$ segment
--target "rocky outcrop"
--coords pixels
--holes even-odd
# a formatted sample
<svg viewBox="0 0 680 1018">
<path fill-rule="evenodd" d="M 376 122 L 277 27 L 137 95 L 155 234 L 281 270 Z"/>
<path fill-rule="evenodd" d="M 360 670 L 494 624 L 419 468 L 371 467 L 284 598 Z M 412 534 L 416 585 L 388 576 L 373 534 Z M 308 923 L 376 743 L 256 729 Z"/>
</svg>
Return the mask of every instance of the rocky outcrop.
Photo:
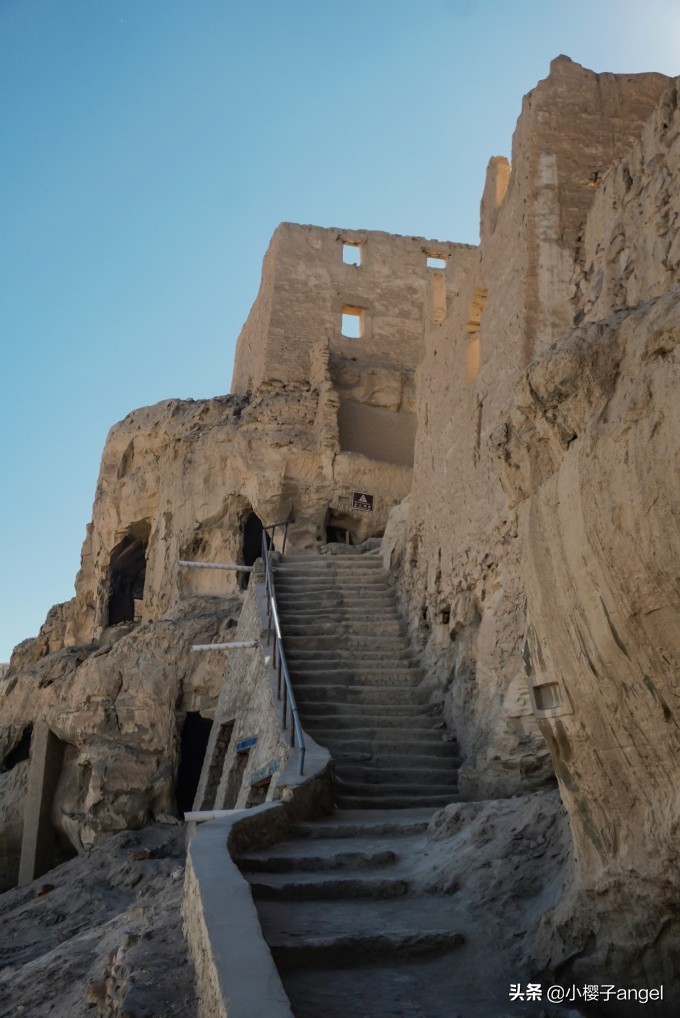
<svg viewBox="0 0 680 1018">
<path fill-rule="evenodd" d="M 141 1018 L 150 1014 L 193 1018 L 198 1013 L 193 974 L 182 932 L 180 912 L 185 864 L 185 832 L 178 826 L 154 825 L 142 831 L 120 833 L 82 857 L 69 861 L 29 887 L 10 890 L 2 898 L 4 936 L 0 948 L 0 1016 L 21 1015 L 36 1017 L 49 1014 L 61 1018 Z"/>
<path fill-rule="evenodd" d="M 676 568 L 680 548 L 676 522 L 677 474 L 669 457 L 680 424 L 675 393 L 680 380 L 680 289 L 578 331 L 531 367 L 519 389 L 516 403 L 499 446 L 505 461 L 508 488 L 518 500 L 524 584 L 528 605 L 530 678 L 538 693 L 551 687 L 554 706 L 540 722 L 550 748 L 573 833 L 577 872 L 569 895 L 546 926 L 542 948 L 545 963 L 571 962 L 578 975 L 607 970 L 670 985 L 680 946 L 680 924 L 676 916 L 678 803 L 676 761 L 680 748 L 677 660 L 680 650 Z"/>
<path fill-rule="evenodd" d="M 418 429 L 407 523 L 401 508 L 389 524 L 386 540 L 393 548 L 392 562 L 413 631 L 423 649 L 433 691 L 443 697 L 448 722 L 457 732 L 465 760 L 460 775 L 461 792 L 470 796 L 514 794 L 553 780 L 548 750 L 535 720 L 522 653 L 526 625 L 522 551 L 514 513 L 501 484 L 492 436 L 512 397 L 514 385 L 531 360 L 569 328 L 577 311 L 574 280 L 587 217 L 596 194 L 598 181 L 635 140 L 669 82 L 663 75 L 597 75 L 562 56 L 551 63 L 550 74 L 524 100 L 513 141 L 512 167 L 500 156 L 490 161 L 481 207 L 480 249 L 458 256 L 455 290 L 446 321 L 426 332 L 424 357 L 417 371 Z"/>
<path fill-rule="evenodd" d="M 153 625 L 122 625 L 110 628 L 101 643 L 65 648 L 10 676 L 2 684 L 0 757 L 6 761 L 35 722 L 43 721 L 63 744 L 63 761 L 51 813 L 56 835 L 55 860 L 84 850 L 116 831 L 144 826 L 160 815 L 176 812 L 175 787 L 179 762 L 179 738 L 188 711 L 212 718 L 224 662 L 214 656 L 191 654 L 191 644 L 223 639 L 236 624 L 241 602 L 196 597 Z M 3 827 L 0 841 L 6 849 L 5 887 L 12 884 L 16 876 L 27 762 L 0 774 Z"/>
<path fill-rule="evenodd" d="M 676 761 L 680 747 L 677 666 L 680 644 L 676 566 L 680 553 L 676 515 L 679 494 L 673 453 L 680 427 L 676 394 L 680 378 L 680 288 L 673 254 L 678 182 L 670 178 L 679 131 L 676 87 L 666 94 L 629 155 L 606 176 L 585 230 L 594 255 L 577 328 L 531 365 L 516 387 L 513 407 L 493 437 L 503 465 L 505 489 L 517 508 L 523 585 L 527 600 L 527 662 L 538 721 L 549 745 L 574 841 L 575 871 L 566 897 L 544 923 L 538 946 L 540 962 L 580 977 L 594 977 L 606 970 L 634 985 L 667 986 L 663 1015 L 677 1011 L 677 959 L 680 955 L 680 924 L 677 914 L 677 833 L 680 822 Z M 628 1014 L 620 1002 L 616 1014 Z"/>
</svg>

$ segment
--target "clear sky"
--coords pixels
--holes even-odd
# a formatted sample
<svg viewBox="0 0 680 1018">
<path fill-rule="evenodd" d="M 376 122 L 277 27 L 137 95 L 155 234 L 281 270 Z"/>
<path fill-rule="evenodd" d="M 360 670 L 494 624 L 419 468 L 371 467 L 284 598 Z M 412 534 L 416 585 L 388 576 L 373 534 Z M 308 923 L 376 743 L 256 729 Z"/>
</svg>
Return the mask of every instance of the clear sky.
<svg viewBox="0 0 680 1018">
<path fill-rule="evenodd" d="M 228 392 L 235 340 L 258 289 L 262 256 L 279 221 L 373 229 L 474 243 L 487 158 L 508 153 L 522 95 L 547 74 L 550 60 L 561 52 L 598 71 L 680 73 L 680 0 L 228 0 L 0 0 L 0 315 L 1 513 L 0 661 L 7 660 L 14 643 L 36 633 L 50 605 L 71 597 L 107 429 L 132 409 L 169 397 L 203 398 Z"/>
</svg>

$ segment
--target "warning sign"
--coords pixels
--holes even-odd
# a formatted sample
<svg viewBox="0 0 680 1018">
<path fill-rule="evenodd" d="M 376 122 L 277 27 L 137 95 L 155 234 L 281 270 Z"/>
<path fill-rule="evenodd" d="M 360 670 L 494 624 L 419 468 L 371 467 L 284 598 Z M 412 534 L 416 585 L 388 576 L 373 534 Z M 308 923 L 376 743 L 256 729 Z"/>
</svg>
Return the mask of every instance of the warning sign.
<svg viewBox="0 0 680 1018">
<path fill-rule="evenodd" d="M 361 492 L 353 492 L 352 499 L 352 508 L 353 510 L 373 512 L 374 496 L 375 495 Z"/>
</svg>

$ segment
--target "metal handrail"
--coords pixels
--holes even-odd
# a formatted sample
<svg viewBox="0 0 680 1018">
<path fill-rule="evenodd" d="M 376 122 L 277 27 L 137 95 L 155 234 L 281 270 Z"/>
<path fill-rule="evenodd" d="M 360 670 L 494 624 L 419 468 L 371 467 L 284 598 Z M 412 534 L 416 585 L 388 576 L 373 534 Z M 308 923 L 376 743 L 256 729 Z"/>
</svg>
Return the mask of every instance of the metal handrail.
<svg viewBox="0 0 680 1018">
<path fill-rule="evenodd" d="M 288 709 L 290 714 L 290 746 L 299 748 L 298 775 L 303 776 L 305 752 L 304 737 L 284 651 L 269 551 L 269 543 L 273 547 L 276 529 L 281 525 L 284 529 L 284 534 L 281 555 L 285 550 L 288 527 L 294 520 L 290 519 L 264 527 L 262 537 L 262 555 L 265 568 L 265 587 L 267 599 L 268 626 L 267 633 L 267 645 L 269 645 L 273 631 L 274 635 L 273 652 L 273 665 L 277 672 L 277 699 L 282 702 L 282 726 L 284 730 L 288 727 L 286 715 Z M 269 539 L 268 531 L 272 532 Z"/>
</svg>

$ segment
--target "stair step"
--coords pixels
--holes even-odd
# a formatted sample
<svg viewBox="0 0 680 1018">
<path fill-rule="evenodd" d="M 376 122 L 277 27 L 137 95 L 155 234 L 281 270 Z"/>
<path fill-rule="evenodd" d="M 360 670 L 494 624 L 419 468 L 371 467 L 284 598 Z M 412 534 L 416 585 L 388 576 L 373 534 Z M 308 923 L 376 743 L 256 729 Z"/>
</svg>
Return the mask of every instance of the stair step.
<svg viewBox="0 0 680 1018">
<path fill-rule="evenodd" d="M 298 662 L 302 665 L 307 664 L 329 665 L 339 667 L 348 667 L 356 662 L 356 654 L 348 651 L 343 647 L 323 649 L 306 649 L 296 648 L 287 648 L 286 653 L 288 660 Z M 388 668 L 396 664 L 400 667 L 406 667 L 410 666 L 419 667 L 419 659 L 413 652 L 402 649 L 387 652 L 377 649 L 365 648 L 361 653 L 361 664 L 377 663 Z"/>
<path fill-rule="evenodd" d="M 422 817 L 398 816 L 408 811 L 379 811 L 385 815 L 381 818 L 371 817 L 367 815 L 367 819 L 344 820 L 338 819 L 294 823 L 289 826 L 289 837 L 315 840 L 320 839 L 328 839 L 387 836 L 392 837 L 408 837 L 426 832 L 433 814 L 432 810 L 427 811 L 427 815 Z"/>
<path fill-rule="evenodd" d="M 376 704 L 365 704 L 366 713 L 358 712 L 356 703 L 341 705 L 352 709 L 352 713 L 344 714 L 340 712 L 332 713 L 331 708 L 336 705 L 315 703 L 309 704 L 299 700 L 299 708 L 304 728 L 315 738 L 319 731 L 336 730 L 338 737 L 349 737 L 357 730 L 368 726 L 386 731 L 397 729 L 401 730 L 407 725 L 411 731 L 412 737 L 417 738 L 421 735 L 435 730 L 432 719 L 415 715 L 399 715 L 395 716 L 378 714 L 367 710 Z M 317 713 L 324 705 L 328 709 L 323 713 Z M 380 710 L 387 710 L 388 706 L 381 705 Z"/>
<path fill-rule="evenodd" d="M 350 623 L 356 620 L 366 617 L 376 621 L 387 619 L 394 620 L 395 612 L 392 606 L 373 602 L 350 605 L 329 605 L 320 600 L 313 605 L 300 605 L 292 606 L 286 603 L 279 602 L 278 606 L 280 619 L 291 624 L 300 624 L 307 621 L 316 622 L 325 618 L 331 619 L 335 623 L 343 622 Z"/>
<path fill-rule="evenodd" d="M 276 592 L 285 590 L 291 596 L 297 596 L 304 593 L 305 586 L 314 586 L 325 589 L 331 594 L 349 592 L 352 596 L 379 590 L 393 598 L 397 598 L 394 587 L 382 574 L 370 573 L 355 573 L 340 577 L 323 574 L 311 574 L 294 576 L 288 575 L 275 574 L 274 583 Z"/>
<path fill-rule="evenodd" d="M 351 740 L 361 747 L 391 745 L 392 747 L 410 744 L 428 748 L 447 745 L 442 738 L 442 730 L 436 729 L 419 731 L 416 736 L 412 728 L 405 725 L 401 728 L 395 727 L 382 728 L 377 725 L 363 725 L 351 730 Z M 316 728 L 314 732 L 314 739 L 326 746 L 328 740 L 331 744 L 344 747 L 349 737 L 345 732 L 345 738 L 338 737 L 339 733 L 333 728 L 328 729 Z"/>
<path fill-rule="evenodd" d="M 343 966 L 372 964 L 378 961 L 388 960 L 392 963 L 408 960 L 440 956 L 456 949 L 466 942 L 460 933 L 447 931 L 381 932 L 372 934 L 337 936 L 310 936 L 304 939 L 297 938 L 293 935 L 283 936 L 268 943 L 276 964 L 284 971 L 304 967 L 324 967 L 338 963 Z"/>
<path fill-rule="evenodd" d="M 343 635 L 342 641 L 338 640 L 337 634 L 323 633 L 315 636 L 305 632 L 298 635 L 285 631 L 282 636 L 286 652 L 297 648 L 310 651 L 318 649 L 323 650 L 332 650 L 340 645 L 345 652 L 369 650 L 377 651 L 384 650 L 388 652 L 392 650 L 404 651 L 408 646 L 402 634 L 385 636 L 378 634 L 373 635 L 368 634 Z"/>
<path fill-rule="evenodd" d="M 276 572 L 274 576 L 274 587 L 276 592 L 283 591 L 289 591 L 293 593 L 300 593 L 310 589 L 329 590 L 337 590 L 349 593 L 364 591 L 371 589 L 393 590 L 382 573 L 353 574 L 349 572 L 344 576 L 322 573 L 293 574 Z"/>
<path fill-rule="evenodd" d="M 367 795 L 375 793 L 398 796 L 404 792 L 410 795 L 414 795 L 419 793 L 435 795 L 447 795 L 452 785 L 457 786 L 457 773 L 453 771 L 451 777 L 440 775 L 437 781 L 426 781 L 419 783 L 415 781 L 410 781 L 407 786 L 398 781 L 382 780 L 378 782 L 364 782 L 356 780 L 345 780 L 342 775 L 336 772 L 336 791 L 338 796 L 351 795 Z M 390 775 L 383 775 L 387 779 Z"/>
<path fill-rule="evenodd" d="M 253 853 L 239 857 L 235 860 L 243 873 L 327 872 L 342 869 L 369 869 L 392 865 L 396 862 L 397 854 L 392 849 L 335 852 L 327 855 L 299 854 L 299 846 L 293 845 L 294 850 L 284 854 L 282 850 L 291 846 L 284 844 L 266 852 Z"/>
<path fill-rule="evenodd" d="M 394 595 L 386 590 L 364 590 L 346 597 L 339 591 L 333 590 L 328 590 L 318 593 L 309 593 L 301 590 L 284 594 L 278 589 L 276 595 L 278 606 L 289 611 L 295 611 L 302 608 L 354 608 L 358 605 L 375 605 L 380 608 L 390 608 L 393 612 L 396 608 Z"/>
<path fill-rule="evenodd" d="M 395 720 L 404 719 L 407 723 L 411 723 L 411 719 L 420 719 L 428 726 L 441 723 L 441 712 L 437 709 L 428 704 L 414 704 L 410 702 L 405 704 L 392 703 L 381 706 L 379 714 L 371 716 L 370 721 L 378 721 L 388 717 Z M 305 704 L 305 712 L 308 717 L 319 721 L 324 717 L 330 717 L 335 710 L 339 711 L 345 720 L 355 719 L 359 721 L 369 719 L 365 712 L 354 704 L 343 701 L 331 701 L 325 700 L 318 702 L 307 700 Z"/>
<path fill-rule="evenodd" d="M 254 899 L 281 900 L 329 900 L 355 898 L 365 898 L 380 899 L 400 897 L 408 893 L 408 882 L 402 879 L 392 878 L 359 877 L 319 878 L 305 879 L 305 874 L 300 874 L 297 880 L 291 880 L 288 875 L 270 874 L 249 880 Z"/>
<path fill-rule="evenodd" d="M 400 623 L 396 620 L 382 621 L 377 622 L 367 618 L 339 621 L 337 623 L 332 620 L 325 621 L 321 619 L 307 622 L 288 621 L 285 627 L 286 637 L 317 637 L 332 636 L 335 641 L 343 641 L 349 637 L 368 637 L 371 644 L 375 635 L 398 637 L 403 635 Z"/>
<path fill-rule="evenodd" d="M 374 786 L 378 784 L 399 786 L 406 790 L 413 785 L 427 786 L 433 788 L 441 786 L 443 791 L 447 787 L 458 787 L 458 773 L 456 769 L 433 768 L 428 766 L 410 767 L 365 766 L 342 763 L 336 760 L 336 774 L 342 787 Z"/>
<path fill-rule="evenodd" d="M 353 572 L 360 571 L 385 573 L 381 559 L 377 556 L 368 559 L 365 555 L 350 555 L 334 556 L 329 560 L 328 556 L 301 558 L 286 555 L 285 559 L 274 566 L 274 573 L 297 572 Z"/>
<path fill-rule="evenodd" d="M 332 753 L 336 766 L 372 766 L 390 768 L 401 764 L 416 768 L 424 767 L 433 770 L 442 770 L 459 769 L 462 763 L 462 759 L 458 754 L 441 755 L 432 750 L 428 752 L 419 744 L 420 752 L 406 750 L 402 748 L 400 752 L 388 751 L 379 751 L 375 753 L 358 749 L 353 752 L 342 751 L 334 747 Z"/>
<path fill-rule="evenodd" d="M 381 806 L 387 809 L 402 809 L 418 807 L 442 807 L 455 802 L 463 801 L 459 795 L 448 792 L 444 794 L 418 794 L 410 792 L 406 794 L 388 794 L 381 792 L 374 795 L 360 794 L 338 793 L 336 799 L 338 806 L 348 809 L 374 809 Z"/>
<path fill-rule="evenodd" d="M 350 682 L 378 680 L 385 684 L 389 684 L 393 681 L 420 683 L 423 678 L 423 671 L 417 667 L 405 666 L 395 669 L 374 666 L 366 668 L 359 661 L 353 666 L 341 665 L 314 665 L 311 661 L 298 666 L 294 673 L 293 678 L 302 681 L 313 679 L 324 681 Z"/>
<path fill-rule="evenodd" d="M 296 701 L 304 713 L 304 703 L 310 700 L 315 703 L 339 701 L 350 703 L 372 705 L 383 703 L 426 703 L 426 693 L 418 694 L 413 685 L 399 684 L 388 685 L 309 683 L 294 683 Z"/>
</svg>

